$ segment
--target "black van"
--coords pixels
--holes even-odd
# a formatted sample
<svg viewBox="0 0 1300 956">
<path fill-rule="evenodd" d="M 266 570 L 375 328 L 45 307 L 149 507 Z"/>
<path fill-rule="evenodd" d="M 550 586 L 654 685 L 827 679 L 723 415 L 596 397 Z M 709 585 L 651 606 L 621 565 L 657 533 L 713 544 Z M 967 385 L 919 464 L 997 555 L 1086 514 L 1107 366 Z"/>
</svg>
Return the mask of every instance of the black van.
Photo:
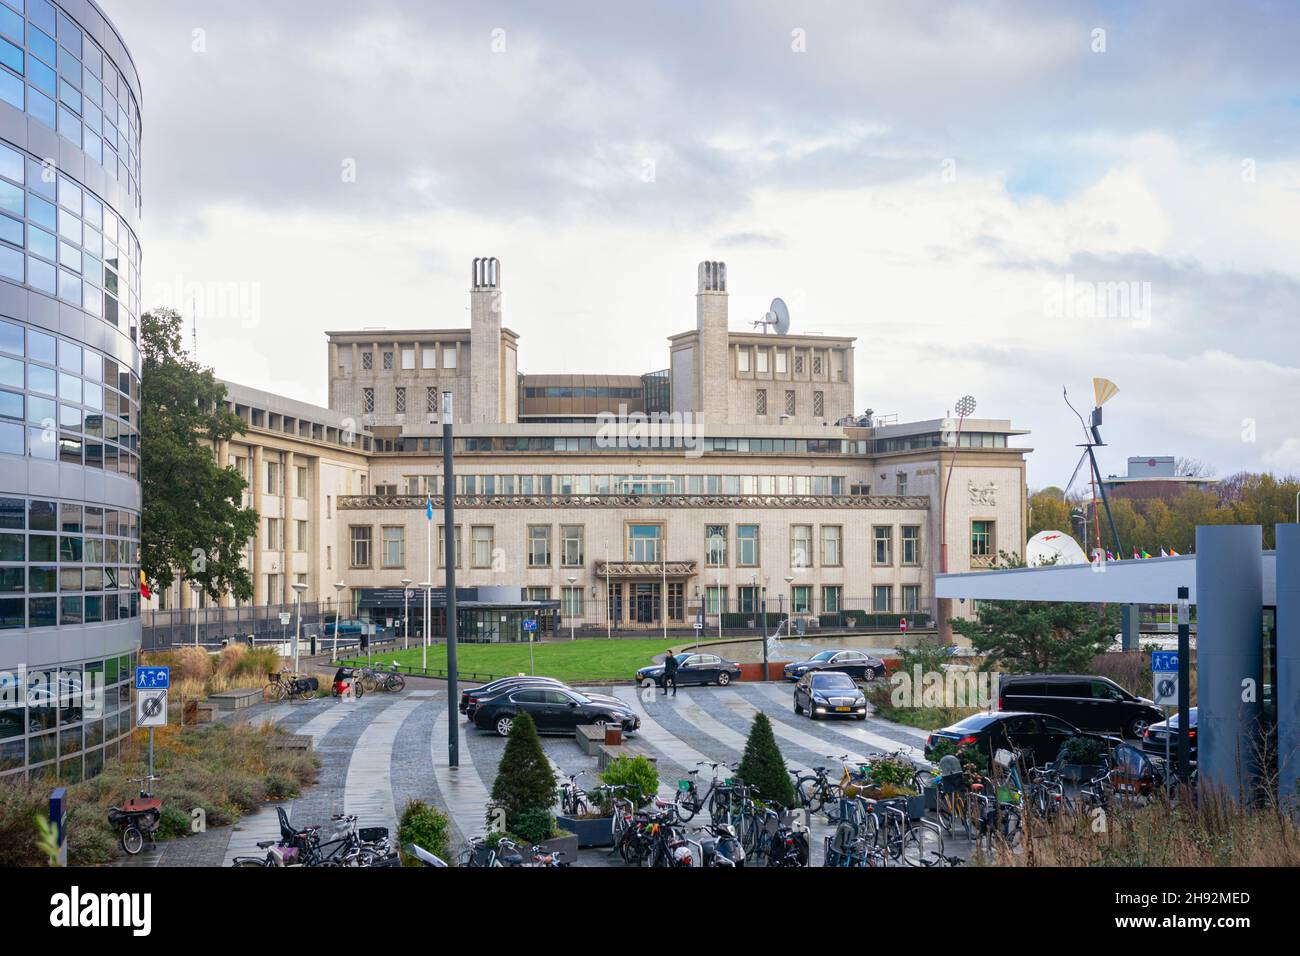
<svg viewBox="0 0 1300 956">
<path fill-rule="evenodd" d="M 1149 725 L 1163 720 L 1165 715 L 1149 700 L 1131 695 L 1107 677 L 1066 674 L 1003 675 L 999 682 L 999 710 L 1036 712 L 1056 716 L 1084 730 L 1100 732 L 1122 732 L 1125 737 L 1140 740 Z"/>
</svg>

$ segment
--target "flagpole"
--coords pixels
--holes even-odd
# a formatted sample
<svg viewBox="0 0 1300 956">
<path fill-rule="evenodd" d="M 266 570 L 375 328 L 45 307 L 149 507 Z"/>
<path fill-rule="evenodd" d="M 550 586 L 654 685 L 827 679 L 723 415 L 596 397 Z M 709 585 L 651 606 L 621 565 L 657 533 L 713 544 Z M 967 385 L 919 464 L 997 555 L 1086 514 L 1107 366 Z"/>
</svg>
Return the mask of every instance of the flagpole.
<svg viewBox="0 0 1300 956">
<path fill-rule="evenodd" d="M 431 584 L 433 580 L 432 555 L 432 531 L 433 527 L 431 493 L 427 493 L 426 504 L 426 581 L 430 586 L 425 588 L 425 600 L 422 654 L 422 671 L 427 675 L 428 665 L 427 656 L 430 637 L 431 597 Z"/>
</svg>

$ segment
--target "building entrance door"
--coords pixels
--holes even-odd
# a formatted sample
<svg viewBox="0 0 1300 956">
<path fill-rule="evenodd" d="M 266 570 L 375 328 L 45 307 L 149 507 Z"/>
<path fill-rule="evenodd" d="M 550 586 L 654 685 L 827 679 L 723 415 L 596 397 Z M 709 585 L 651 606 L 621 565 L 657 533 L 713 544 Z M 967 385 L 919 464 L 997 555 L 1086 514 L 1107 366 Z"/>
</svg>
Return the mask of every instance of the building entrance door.
<svg viewBox="0 0 1300 956">
<path fill-rule="evenodd" d="M 638 624 L 655 624 L 659 622 L 660 608 L 661 601 L 659 584 L 634 584 L 633 589 L 633 607 L 635 615 L 635 619 Z"/>
</svg>

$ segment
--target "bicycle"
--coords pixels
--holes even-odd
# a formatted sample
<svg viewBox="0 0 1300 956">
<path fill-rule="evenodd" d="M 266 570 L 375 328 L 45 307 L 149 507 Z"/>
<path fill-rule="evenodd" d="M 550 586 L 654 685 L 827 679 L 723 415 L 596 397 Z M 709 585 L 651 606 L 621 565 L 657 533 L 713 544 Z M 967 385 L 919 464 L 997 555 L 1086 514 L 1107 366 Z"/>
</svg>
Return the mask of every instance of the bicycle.
<svg viewBox="0 0 1300 956">
<path fill-rule="evenodd" d="M 304 700 L 313 700 L 319 691 L 319 682 L 317 678 L 284 672 L 270 672 L 268 676 L 268 682 L 264 689 L 264 699 L 276 702 L 300 697 Z"/>
<path fill-rule="evenodd" d="M 588 810 L 587 794 L 576 782 L 578 778 L 586 774 L 586 770 L 573 774 L 567 775 L 567 780 L 560 782 L 560 803 L 564 816 L 575 817 L 586 814 Z"/>
<path fill-rule="evenodd" d="M 811 773 L 803 774 L 799 771 L 791 770 L 786 771 L 795 778 L 794 782 L 796 795 L 802 807 L 812 813 L 821 812 L 828 803 L 838 802 L 841 793 L 829 778 L 829 768 L 825 766 L 811 767 Z"/>
<path fill-rule="evenodd" d="M 709 766 L 712 772 L 712 779 L 708 790 L 702 799 L 699 794 L 697 781 L 699 769 L 689 771 L 687 779 L 678 781 L 678 787 L 673 799 L 682 822 L 688 822 L 701 810 L 708 806 L 711 819 L 717 819 L 730 813 L 731 793 L 735 786 L 734 780 L 726 778 L 720 786 L 717 771 L 719 767 L 726 767 L 726 764 L 701 761 L 696 766 Z"/>
<path fill-rule="evenodd" d="M 155 774 L 147 774 L 141 778 L 130 778 L 128 782 L 141 784 L 138 798 L 123 801 L 121 807 L 110 807 L 107 816 L 109 824 L 120 828 L 119 841 L 124 852 L 130 855 L 135 855 L 142 851 L 145 839 L 155 846 L 155 836 L 161 821 L 161 800 L 153 796 L 150 783 L 161 778 Z"/>
<path fill-rule="evenodd" d="M 877 814 L 878 825 L 875 842 L 895 861 L 901 860 L 908 866 L 921 866 L 924 859 L 943 855 L 943 840 L 942 829 L 936 824 L 927 820 L 913 820 L 908 813 L 906 796 L 874 801 L 870 809 Z"/>
</svg>

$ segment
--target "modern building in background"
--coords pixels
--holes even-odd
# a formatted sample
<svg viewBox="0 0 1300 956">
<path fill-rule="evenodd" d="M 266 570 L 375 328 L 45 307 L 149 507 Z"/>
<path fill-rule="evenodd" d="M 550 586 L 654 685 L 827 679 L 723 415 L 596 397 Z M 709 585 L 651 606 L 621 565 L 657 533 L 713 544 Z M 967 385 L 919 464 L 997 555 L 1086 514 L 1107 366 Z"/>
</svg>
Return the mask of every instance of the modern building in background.
<svg viewBox="0 0 1300 956">
<path fill-rule="evenodd" d="M 1124 498 L 1135 501 L 1158 500 L 1171 501 L 1177 498 L 1186 490 L 1209 490 L 1217 483 L 1215 479 L 1209 477 L 1177 473 L 1176 458 L 1172 456 L 1137 456 L 1128 458 L 1126 476 L 1111 475 L 1102 480 L 1109 495 L 1115 498 Z"/>
<path fill-rule="evenodd" d="M 699 265 L 694 328 L 669 338 L 668 369 L 635 374 L 521 373 L 521 336 L 505 327 L 501 263 L 485 257 L 471 264 L 470 329 L 362 330 L 329 332 L 328 409 L 306 406 L 230 383 L 231 404 L 249 426 L 220 456 L 249 475 L 263 526 L 249 553 L 257 605 L 292 601 L 287 585 L 304 583 L 304 600 L 326 608 L 342 582 L 345 611 L 382 623 L 400 620 L 407 604 L 417 621 L 423 595 L 404 596 L 402 580 L 442 586 L 446 568 L 441 525 L 442 465 L 441 394 L 451 391 L 455 402 L 458 584 L 501 613 L 475 613 L 460 632 L 468 639 L 510 640 L 522 638 L 520 607 L 559 608 L 558 626 L 577 630 L 746 627 L 761 610 L 791 613 L 810 627 L 857 623 L 896 627 L 905 614 L 914 626 L 938 624 L 933 585 L 945 536 L 952 571 L 992 566 L 1000 552 L 1022 553 L 1025 523 L 1025 453 L 1010 442 L 1023 433 L 1004 420 L 967 418 L 958 437 L 952 419 L 904 423 L 854 413 L 854 339 L 810 334 L 730 330 L 726 265 L 716 261 Z M 162 603 L 186 610 L 191 596 L 180 584 Z M 435 521 L 425 518 L 427 497 L 435 498 Z"/>
<path fill-rule="evenodd" d="M 95 4 L 86 0 L 4 0 L 0 5 L 0 674 L 0 774 L 58 775 L 68 782 L 97 774 L 133 724 L 129 708 L 131 667 L 139 642 L 140 443 L 139 438 L 140 358 L 136 335 L 140 304 L 140 82 L 122 37 Z"/>
</svg>

